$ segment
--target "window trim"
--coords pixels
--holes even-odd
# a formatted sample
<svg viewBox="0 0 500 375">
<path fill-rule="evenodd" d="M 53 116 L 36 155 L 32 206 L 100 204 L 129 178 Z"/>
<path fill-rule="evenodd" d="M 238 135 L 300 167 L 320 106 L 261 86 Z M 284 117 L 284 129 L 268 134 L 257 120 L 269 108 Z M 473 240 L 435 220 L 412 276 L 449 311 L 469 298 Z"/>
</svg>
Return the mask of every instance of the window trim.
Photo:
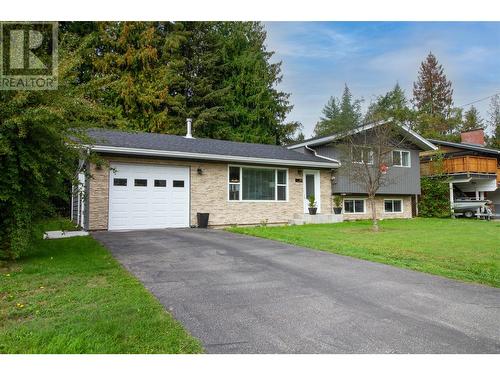
<svg viewBox="0 0 500 375">
<path fill-rule="evenodd" d="M 391 153 L 391 163 L 393 167 L 404 168 L 411 168 L 411 153 L 409 150 L 397 149 L 393 149 Z M 399 152 L 400 156 L 400 160 L 401 164 L 397 165 L 394 164 L 394 160 L 393 153 L 395 152 Z M 402 153 L 404 152 L 408 153 L 408 166 L 402 165 L 403 158 L 402 157 Z"/>
<path fill-rule="evenodd" d="M 399 213 L 404 213 L 403 199 L 399 199 L 400 198 L 396 199 L 384 199 L 384 213 L 393 214 L 391 213 L 401 214 Z M 401 203 L 401 211 L 394 211 L 394 201 L 400 201 Z M 386 211 L 386 209 L 385 205 L 386 201 L 391 201 L 392 203 L 392 207 L 393 211 Z"/>
<path fill-rule="evenodd" d="M 239 202 L 262 203 L 285 203 L 289 202 L 289 168 L 281 167 L 254 166 L 250 165 L 242 165 L 228 164 L 227 171 L 227 181 L 226 185 L 227 191 L 227 202 Z M 270 170 L 274 170 L 275 174 L 275 200 L 243 200 L 243 192 L 242 188 L 243 184 L 243 180 L 242 169 L 244 168 L 265 169 Z M 232 167 L 239 168 L 240 174 L 240 183 L 230 183 L 230 168 Z M 230 200 L 230 192 L 229 185 L 239 185 L 240 187 L 238 200 Z M 278 186 L 286 186 L 286 200 L 278 200 Z M 286 173 L 286 184 L 278 184 L 278 170 L 284 170 Z"/>
<path fill-rule="evenodd" d="M 343 209 L 343 214 L 352 215 L 360 215 L 365 214 L 367 213 L 366 208 L 366 202 L 367 198 L 355 198 L 357 197 L 351 198 L 352 197 L 348 197 L 343 199 L 342 207 Z M 345 207 L 345 201 L 355 201 L 358 200 L 363 201 L 363 212 L 346 212 Z"/>
</svg>

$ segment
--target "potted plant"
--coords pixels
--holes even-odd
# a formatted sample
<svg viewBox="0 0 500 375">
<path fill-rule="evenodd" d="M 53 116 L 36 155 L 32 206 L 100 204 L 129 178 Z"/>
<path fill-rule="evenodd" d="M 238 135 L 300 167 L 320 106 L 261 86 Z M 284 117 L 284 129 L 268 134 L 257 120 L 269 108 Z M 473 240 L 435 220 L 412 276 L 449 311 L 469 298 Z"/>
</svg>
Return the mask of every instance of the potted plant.
<svg viewBox="0 0 500 375">
<path fill-rule="evenodd" d="M 308 208 L 310 216 L 311 215 L 316 215 L 317 210 L 315 198 L 313 195 L 312 195 L 308 197 L 309 204 Z"/>
<path fill-rule="evenodd" d="M 333 197 L 334 209 L 334 213 L 337 214 L 341 214 L 342 212 L 342 198 L 340 195 L 336 195 Z"/>
</svg>

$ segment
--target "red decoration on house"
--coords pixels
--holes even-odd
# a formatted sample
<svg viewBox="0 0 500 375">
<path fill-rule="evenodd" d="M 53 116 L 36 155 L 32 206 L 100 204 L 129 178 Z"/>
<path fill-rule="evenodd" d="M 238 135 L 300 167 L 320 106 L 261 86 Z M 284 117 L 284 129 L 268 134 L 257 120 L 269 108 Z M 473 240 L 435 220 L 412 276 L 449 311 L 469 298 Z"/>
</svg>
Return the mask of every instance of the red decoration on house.
<svg viewBox="0 0 500 375">
<path fill-rule="evenodd" d="M 382 174 L 386 174 L 389 168 L 386 164 L 381 164 L 379 168 Z"/>
</svg>

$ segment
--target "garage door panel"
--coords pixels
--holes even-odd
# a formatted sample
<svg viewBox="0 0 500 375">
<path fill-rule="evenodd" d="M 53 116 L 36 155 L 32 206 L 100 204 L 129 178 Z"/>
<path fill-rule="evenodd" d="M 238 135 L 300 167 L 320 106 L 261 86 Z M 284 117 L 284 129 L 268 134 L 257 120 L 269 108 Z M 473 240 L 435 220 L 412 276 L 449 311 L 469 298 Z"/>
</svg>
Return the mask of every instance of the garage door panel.
<svg viewBox="0 0 500 375">
<path fill-rule="evenodd" d="M 110 173 L 109 208 L 109 229 L 143 229 L 154 228 L 189 227 L 189 168 L 184 167 L 124 164 L 115 163 L 110 166 L 117 171 Z M 114 179 L 127 179 L 127 186 L 114 185 Z M 173 187 L 174 181 L 184 181 L 184 187 Z M 138 182 L 147 186 L 135 186 L 135 180 L 147 180 Z M 162 186 L 155 186 L 155 180 L 159 180 L 158 184 Z M 123 180 L 117 182 L 123 185 Z"/>
</svg>

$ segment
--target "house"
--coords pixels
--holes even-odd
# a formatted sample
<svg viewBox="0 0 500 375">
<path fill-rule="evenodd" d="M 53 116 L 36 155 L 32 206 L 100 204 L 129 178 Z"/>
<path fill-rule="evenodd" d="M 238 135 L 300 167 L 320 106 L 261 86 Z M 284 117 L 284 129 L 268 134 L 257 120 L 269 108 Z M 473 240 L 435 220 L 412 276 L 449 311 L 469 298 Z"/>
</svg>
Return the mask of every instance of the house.
<svg viewBox="0 0 500 375">
<path fill-rule="evenodd" d="M 265 222 L 271 224 L 284 224 L 297 214 L 307 213 L 306 189 L 314 189 L 319 213 L 332 213 L 331 186 L 332 172 L 341 165 L 337 160 L 298 152 L 279 146 L 192 138 L 191 133 L 191 123 L 189 120 L 187 136 L 129 132 L 99 129 L 89 130 L 88 134 L 93 140 L 89 149 L 98 154 L 102 162 L 82 165 L 88 173 L 80 173 L 81 188 L 74 188 L 72 203 L 72 219 L 86 230 L 118 230 L 196 226 L 198 213 L 209 213 L 209 226 L 220 226 L 258 224 Z"/>
<path fill-rule="evenodd" d="M 500 150 L 485 148 L 484 129 L 476 129 L 461 133 L 461 143 L 436 140 L 429 140 L 439 147 L 439 153 L 443 155 L 441 170 L 451 178 L 450 187 L 450 197 L 454 200 L 465 197 L 474 200 L 483 200 L 487 199 L 493 201 L 495 213 L 500 215 Z M 421 175 L 426 176 L 436 175 L 438 165 L 436 159 L 437 151 L 421 152 Z"/>
<path fill-rule="evenodd" d="M 355 163 L 357 158 L 374 168 L 382 168 L 386 170 L 384 179 L 391 182 L 381 186 L 376 195 L 375 203 L 379 218 L 410 218 L 417 215 L 417 199 L 421 192 L 420 183 L 420 166 L 419 153 L 423 151 L 436 150 L 436 146 L 406 126 L 400 126 L 397 133 L 387 135 L 392 138 L 387 140 L 388 147 L 388 166 L 374 159 L 373 152 L 370 146 L 361 152 L 357 151 L 358 156 L 352 155 L 352 150 L 346 153 L 346 147 L 350 148 L 346 138 L 352 139 L 351 144 L 356 143 L 369 145 L 377 142 L 369 140 L 376 138 L 376 127 L 384 125 L 385 121 L 361 126 L 349 132 L 334 134 L 322 137 L 312 138 L 290 146 L 288 148 L 310 156 L 314 155 L 323 158 L 333 158 L 345 163 L 346 158 Z M 342 197 L 343 218 L 346 220 L 367 219 L 372 217 L 371 207 L 367 202 L 367 191 L 347 173 L 342 173 L 342 168 L 334 170 L 332 182 L 332 193 Z"/>
</svg>

